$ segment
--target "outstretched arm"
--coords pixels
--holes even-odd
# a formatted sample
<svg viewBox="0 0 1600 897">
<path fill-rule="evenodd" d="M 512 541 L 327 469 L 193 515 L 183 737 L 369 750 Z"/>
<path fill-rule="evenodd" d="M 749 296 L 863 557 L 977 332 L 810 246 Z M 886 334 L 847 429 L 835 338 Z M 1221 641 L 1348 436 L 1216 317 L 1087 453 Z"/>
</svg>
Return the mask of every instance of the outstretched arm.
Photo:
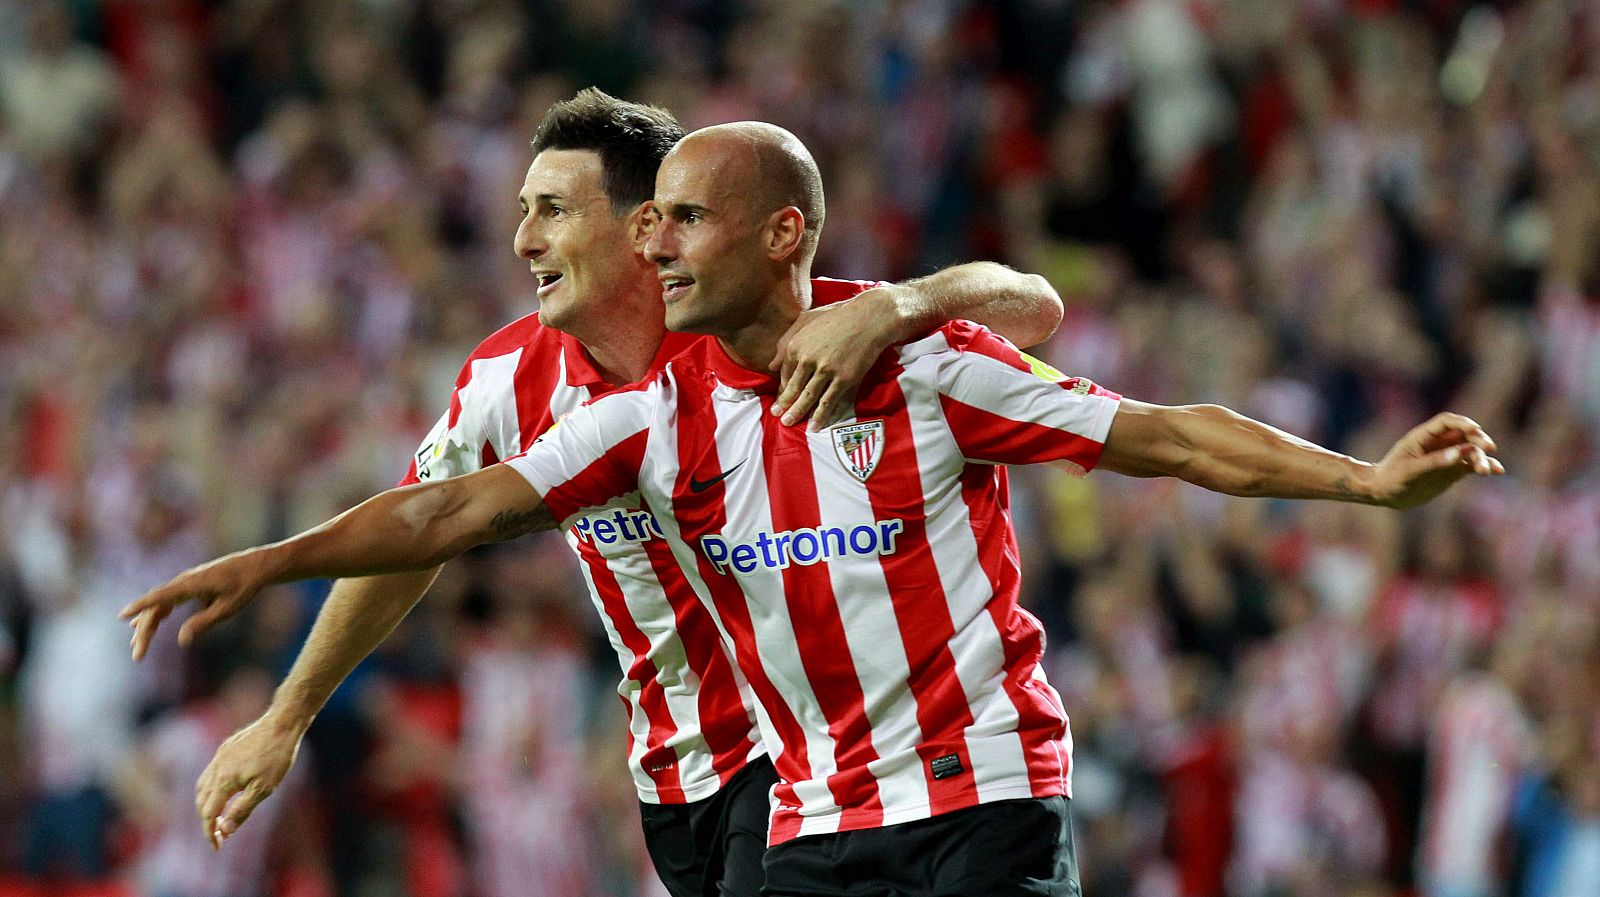
<svg viewBox="0 0 1600 897">
<path fill-rule="evenodd" d="M 1467 475 L 1503 475 L 1504 468 L 1491 454 L 1497 446 L 1476 422 L 1459 414 L 1441 413 L 1408 433 L 1375 465 L 1336 453 L 1217 405 L 1167 407 L 1124 399 L 1115 415 L 1099 461 L 1100 468 L 1138 477 L 1173 476 L 1217 492 L 1240 496 L 1340 500 L 1404 509 L 1427 502 Z"/>
<path fill-rule="evenodd" d="M 950 267 L 925 277 L 867 290 L 852 299 L 805 312 L 783 337 L 772 369 L 781 371 L 781 392 L 773 407 L 787 425 L 812 417 L 812 429 L 820 429 L 845 416 L 861 379 L 885 349 L 897 342 L 920 337 L 954 319 L 975 320 L 1024 348 L 1049 338 L 1060 323 L 1063 312 L 1060 297 L 1042 276 L 1022 273 L 993 262 L 973 262 Z"/>
<path fill-rule="evenodd" d="M 266 586 L 315 577 L 343 577 L 430 570 L 479 543 L 507 540 L 536 530 L 553 528 L 556 522 L 545 508 L 541 497 L 514 468 L 496 465 L 471 475 L 388 490 L 312 530 L 278 543 L 238 552 L 188 570 L 125 607 L 120 616 L 133 622 L 134 658 L 141 657 L 159 623 L 179 605 L 193 600 L 204 607 L 180 628 L 180 641 L 187 645 L 197 632 L 236 611 Z"/>
</svg>

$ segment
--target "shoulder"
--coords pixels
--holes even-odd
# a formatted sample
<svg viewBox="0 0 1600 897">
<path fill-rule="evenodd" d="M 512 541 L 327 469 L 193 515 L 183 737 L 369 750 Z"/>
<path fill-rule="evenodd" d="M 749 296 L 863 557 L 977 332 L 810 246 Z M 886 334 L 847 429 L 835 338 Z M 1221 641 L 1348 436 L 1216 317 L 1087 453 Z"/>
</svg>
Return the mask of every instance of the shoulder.
<svg viewBox="0 0 1600 897">
<path fill-rule="evenodd" d="M 963 379 L 977 378 L 1007 383 L 1041 381 L 1073 394 L 1121 400 L 1121 396 L 1084 377 L 1070 376 L 1044 361 L 1022 351 L 1004 337 L 979 324 L 964 320 L 955 320 L 946 324 L 928 336 L 902 345 L 899 349 L 901 365 L 909 369 L 917 365 L 944 372 L 940 375 Z M 1014 378 L 1018 374 L 1025 375 L 1020 381 Z"/>
<path fill-rule="evenodd" d="M 480 342 L 468 355 L 461 365 L 455 383 L 455 399 L 476 404 L 513 402 L 535 407 L 547 404 L 560 382 L 565 365 L 562 333 L 543 325 L 535 312 L 507 324 Z"/>
<path fill-rule="evenodd" d="M 927 335 L 901 344 L 898 348 L 900 359 L 903 364 L 930 357 L 941 356 L 954 358 L 969 353 L 997 356 L 1008 361 L 1015 359 L 1022 369 L 1028 368 L 1020 359 L 1022 353 L 1001 336 L 974 322 L 954 319 Z"/>
</svg>

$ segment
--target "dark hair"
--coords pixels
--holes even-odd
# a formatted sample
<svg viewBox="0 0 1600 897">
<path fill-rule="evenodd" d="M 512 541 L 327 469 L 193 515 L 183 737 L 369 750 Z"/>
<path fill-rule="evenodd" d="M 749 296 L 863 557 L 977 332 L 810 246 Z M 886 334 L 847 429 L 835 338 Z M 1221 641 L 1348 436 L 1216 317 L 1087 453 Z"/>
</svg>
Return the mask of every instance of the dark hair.
<svg viewBox="0 0 1600 897">
<path fill-rule="evenodd" d="M 616 214 L 626 213 L 653 196 L 656 173 L 663 158 L 684 135 L 684 130 L 671 113 L 661 108 L 617 99 L 592 86 L 580 91 L 571 99 L 554 104 L 541 121 L 531 145 L 535 155 L 546 150 L 588 150 L 600 155 L 603 169 L 603 188 Z"/>
</svg>

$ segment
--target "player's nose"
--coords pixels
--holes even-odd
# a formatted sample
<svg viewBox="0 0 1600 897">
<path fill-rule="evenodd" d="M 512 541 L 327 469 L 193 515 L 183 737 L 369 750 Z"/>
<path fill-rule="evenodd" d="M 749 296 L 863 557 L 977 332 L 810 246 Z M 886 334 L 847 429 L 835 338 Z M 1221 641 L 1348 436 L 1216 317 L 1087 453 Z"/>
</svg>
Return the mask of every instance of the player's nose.
<svg viewBox="0 0 1600 897">
<path fill-rule="evenodd" d="M 548 245 L 534 215 L 528 215 L 523 218 L 514 235 L 514 251 L 520 258 L 531 260 L 536 258 L 548 249 Z"/>
<path fill-rule="evenodd" d="M 646 236 L 643 246 L 643 253 L 646 259 L 658 265 L 670 262 L 676 258 L 674 229 L 671 221 L 658 216 Z"/>
</svg>

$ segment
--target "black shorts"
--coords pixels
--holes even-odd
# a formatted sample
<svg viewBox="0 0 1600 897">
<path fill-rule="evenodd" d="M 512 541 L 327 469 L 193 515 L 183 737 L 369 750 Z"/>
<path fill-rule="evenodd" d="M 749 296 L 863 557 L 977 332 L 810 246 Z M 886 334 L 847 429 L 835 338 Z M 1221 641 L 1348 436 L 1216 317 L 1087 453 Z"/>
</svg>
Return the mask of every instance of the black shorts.
<svg viewBox="0 0 1600 897">
<path fill-rule="evenodd" d="M 765 897 L 1006 897 L 1010 895 L 1051 895 L 1055 897 L 1078 897 L 1080 890 L 1066 798 L 1060 797 L 1001 801 L 888 827 L 800 837 L 774 847 L 767 851 Z"/>
<path fill-rule="evenodd" d="M 681 805 L 640 804 L 646 847 L 657 872 L 672 897 L 758 897 L 763 883 L 763 862 L 769 825 L 769 791 L 779 781 L 769 758 L 762 757 L 750 762 L 711 797 Z"/>
</svg>

